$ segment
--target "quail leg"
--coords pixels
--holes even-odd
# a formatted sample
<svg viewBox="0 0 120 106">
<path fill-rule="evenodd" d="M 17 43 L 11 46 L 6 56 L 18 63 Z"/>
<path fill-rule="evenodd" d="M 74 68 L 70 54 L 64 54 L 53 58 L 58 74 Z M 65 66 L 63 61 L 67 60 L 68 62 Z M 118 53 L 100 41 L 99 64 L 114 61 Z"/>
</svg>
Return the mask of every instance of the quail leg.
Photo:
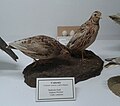
<svg viewBox="0 0 120 106">
<path fill-rule="evenodd" d="M 84 59 L 84 55 L 83 57 L 84 54 L 82 50 L 81 52 L 82 58 L 82 62 Z"/>
<path fill-rule="evenodd" d="M 81 60 L 84 61 L 85 59 L 85 55 L 84 57 L 85 52 L 83 51 L 81 51 Z"/>
<path fill-rule="evenodd" d="M 34 67 L 37 65 L 38 61 L 35 59 L 33 59 L 34 64 L 31 66 Z"/>
</svg>

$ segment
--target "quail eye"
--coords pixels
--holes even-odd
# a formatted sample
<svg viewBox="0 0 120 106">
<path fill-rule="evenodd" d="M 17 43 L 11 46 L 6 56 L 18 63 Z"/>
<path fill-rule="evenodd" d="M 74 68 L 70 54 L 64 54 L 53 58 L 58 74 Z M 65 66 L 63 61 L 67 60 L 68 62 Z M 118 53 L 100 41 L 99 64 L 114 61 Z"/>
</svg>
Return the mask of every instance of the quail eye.
<svg viewBox="0 0 120 106">
<path fill-rule="evenodd" d="M 94 14 L 94 16 L 97 16 L 97 14 Z"/>
</svg>

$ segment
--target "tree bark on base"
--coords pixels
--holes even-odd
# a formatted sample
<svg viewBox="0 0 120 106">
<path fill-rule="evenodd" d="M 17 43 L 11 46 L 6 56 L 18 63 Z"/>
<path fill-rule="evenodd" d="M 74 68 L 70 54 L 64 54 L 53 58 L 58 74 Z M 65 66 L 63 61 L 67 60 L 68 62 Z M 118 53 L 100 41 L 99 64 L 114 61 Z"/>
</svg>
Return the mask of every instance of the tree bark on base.
<svg viewBox="0 0 120 106">
<path fill-rule="evenodd" d="M 40 61 L 38 62 L 40 63 L 36 63 L 35 62 L 29 65 L 25 68 L 23 72 L 25 80 L 24 81 L 28 86 L 32 87 L 36 87 L 36 78 L 48 78 L 53 77 L 51 78 L 60 77 L 75 77 L 75 83 L 79 82 L 80 81 L 86 80 L 93 77 L 100 75 L 103 68 L 103 63 L 104 63 L 101 58 L 96 55 L 91 51 L 85 50 L 85 53 L 84 60 L 81 60 L 81 55 L 72 56 L 68 58 L 60 58 L 60 57 L 48 60 Z M 34 65 L 35 64 L 35 67 Z"/>
</svg>

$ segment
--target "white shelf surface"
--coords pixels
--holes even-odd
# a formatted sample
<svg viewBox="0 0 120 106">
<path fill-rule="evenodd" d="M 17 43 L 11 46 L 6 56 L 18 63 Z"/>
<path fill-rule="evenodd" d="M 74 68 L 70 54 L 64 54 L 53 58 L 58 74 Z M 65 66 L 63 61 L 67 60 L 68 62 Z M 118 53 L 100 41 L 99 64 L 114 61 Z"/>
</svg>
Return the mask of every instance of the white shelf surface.
<svg viewBox="0 0 120 106">
<path fill-rule="evenodd" d="M 108 68 L 104 68 L 102 71 L 101 75 L 78 83 L 75 85 L 76 91 L 76 101 L 69 101 L 51 102 L 36 102 L 35 99 L 35 88 L 31 88 L 24 83 L 24 77 L 22 73 L 23 69 L 34 60 L 26 56 L 20 52 L 15 50 L 14 52 L 19 56 L 19 58 L 18 62 L 14 62 L 10 57 L 0 50 L 0 106 L 120 106 L 120 97 L 117 96 L 111 92 L 108 88 L 107 84 L 107 80 L 111 77 L 115 76 L 120 75 L 120 66 L 113 66 Z M 93 52 L 99 56 L 104 60 L 105 58 L 112 57 L 116 57 L 120 56 L 120 40 L 96 40 L 88 49 L 93 51 Z"/>
</svg>

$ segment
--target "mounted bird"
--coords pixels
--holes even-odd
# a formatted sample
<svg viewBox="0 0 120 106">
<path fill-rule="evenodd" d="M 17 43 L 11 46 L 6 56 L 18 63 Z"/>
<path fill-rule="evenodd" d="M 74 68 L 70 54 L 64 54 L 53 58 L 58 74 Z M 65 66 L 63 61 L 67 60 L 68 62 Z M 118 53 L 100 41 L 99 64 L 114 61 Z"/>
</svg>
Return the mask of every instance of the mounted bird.
<svg viewBox="0 0 120 106">
<path fill-rule="evenodd" d="M 55 58 L 61 55 L 65 55 L 63 54 L 69 55 L 69 51 L 68 51 L 67 47 L 66 47 L 60 43 L 55 39 L 51 37 L 43 35 L 38 35 L 36 36 L 35 36 L 19 40 L 9 43 L 9 44 L 8 48 L 20 50 L 21 52 L 35 60 L 35 61 L 40 60 L 50 59 Z"/>
<path fill-rule="evenodd" d="M 71 52 L 71 54 L 76 55 L 80 54 L 81 51 L 82 56 L 82 60 L 84 60 L 84 58 L 83 54 L 84 50 L 90 46 L 96 39 L 99 29 L 99 21 L 101 18 L 102 13 L 99 11 L 94 11 L 89 19 L 90 20 L 87 20 L 84 24 L 83 23 L 80 27 L 75 33 L 68 43 L 67 46 Z"/>
</svg>

